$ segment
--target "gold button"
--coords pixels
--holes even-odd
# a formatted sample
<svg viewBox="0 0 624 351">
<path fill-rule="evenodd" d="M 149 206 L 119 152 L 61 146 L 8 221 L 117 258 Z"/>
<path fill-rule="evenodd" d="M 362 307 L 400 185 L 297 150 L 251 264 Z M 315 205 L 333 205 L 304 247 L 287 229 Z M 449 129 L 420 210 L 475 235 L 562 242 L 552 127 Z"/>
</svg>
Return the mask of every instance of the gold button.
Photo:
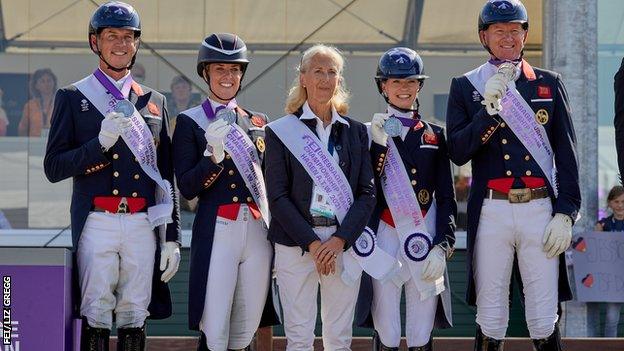
<svg viewBox="0 0 624 351">
<path fill-rule="evenodd" d="M 506 174 L 507 176 L 511 176 L 512 174 L 512 172 L 508 170 L 507 172 L 506 170 Z"/>
<path fill-rule="evenodd" d="M 229 170 L 228 173 L 230 175 L 234 175 L 235 171 L 234 173 L 234 170 Z"/>
<path fill-rule="evenodd" d="M 418 171 L 414 168 L 412 168 L 411 171 L 412 174 L 414 174 Z"/>
<path fill-rule="evenodd" d="M 228 154 L 226 154 L 225 158 L 227 159 L 231 159 L 231 156 Z"/>
<path fill-rule="evenodd" d="M 101 167 L 102 166 L 96 165 L 95 168 L 97 170 L 99 170 Z"/>
<path fill-rule="evenodd" d="M 120 192 L 116 189 L 115 189 L 112 191 L 113 195 L 118 195 L 119 193 Z"/>
<path fill-rule="evenodd" d="M 381 157 L 385 157 L 385 153 L 381 153 L 380 156 Z"/>
<path fill-rule="evenodd" d="M 233 183 L 229 186 L 233 189 L 237 188 L 236 187 L 236 185 L 237 184 Z"/>
<path fill-rule="evenodd" d="M 486 139 L 487 138 L 483 137 L 480 139 L 484 142 Z"/>
<path fill-rule="evenodd" d="M 384 160 L 384 158 L 380 157 L 379 160 L 379 161 L 381 164 Z"/>
<path fill-rule="evenodd" d="M 209 186 L 209 183 L 204 183 L 204 186 L 207 187 Z"/>
<path fill-rule="evenodd" d="M 490 128 L 490 131 L 494 131 L 495 129 L 494 125 L 493 127 L 492 125 Z"/>
<path fill-rule="evenodd" d="M 116 170 L 113 174 L 114 177 L 119 177 L 119 172 L 117 171 Z"/>
<path fill-rule="evenodd" d="M 501 143 L 502 141 L 502 144 L 507 144 L 507 139 L 502 139 Z"/>
<path fill-rule="evenodd" d="M 510 155 L 506 154 L 505 153 L 504 158 L 505 160 L 509 160 L 510 159 Z"/>
<path fill-rule="evenodd" d="M 411 182 L 412 186 L 414 186 L 418 183 L 417 182 L 416 180 L 412 180 Z"/>
<path fill-rule="evenodd" d="M 87 169 L 86 172 L 88 174 L 92 171 L 89 169 Z"/>
<path fill-rule="evenodd" d="M 252 200 L 252 197 L 247 197 L 246 201 L 247 199 L 247 202 L 252 202 L 253 198 Z"/>
<path fill-rule="evenodd" d="M 137 162 L 138 162 L 138 160 L 135 156 L 134 158 L 134 161 Z"/>
<path fill-rule="evenodd" d="M 131 195 L 133 196 L 131 197 L 137 197 L 138 195 L 138 193 L 137 192 L 133 192 Z"/>
<path fill-rule="evenodd" d="M 505 122 L 501 122 L 500 126 L 503 128 L 507 127 L 506 126 L 506 123 Z"/>
<path fill-rule="evenodd" d="M 140 175 L 138 174 L 136 174 L 132 177 L 136 180 L 140 179 Z"/>
<path fill-rule="evenodd" d="M 375 169 L 377 170 L 376 171 L 380 172 L 381 170 L 381 168 L 379 167 Z"/>
<path fill-rule="evenodd" d="M 238 197 L 234 196 L 232 199 L 233 202 L 238 202 L 239 198 L 238 200 Z"/>
<path fill-rule="evenodd" d="M 531 176 L 532 172 L 529 170 L 528 170 L 525 172 L 526 176 Z"/>
<path fill-rule="evenodd" d="M 527 155 L 524 157 L 525 161 L 529 161 L 530 160 L 530 156 L 528 155 Z"/>
<path fill-rule="evenodd" d="M 113 153 L 113 159 L 117 160 L 119 157 L 119 155 L 115 153 L 114 155 Z"/>
</svg>

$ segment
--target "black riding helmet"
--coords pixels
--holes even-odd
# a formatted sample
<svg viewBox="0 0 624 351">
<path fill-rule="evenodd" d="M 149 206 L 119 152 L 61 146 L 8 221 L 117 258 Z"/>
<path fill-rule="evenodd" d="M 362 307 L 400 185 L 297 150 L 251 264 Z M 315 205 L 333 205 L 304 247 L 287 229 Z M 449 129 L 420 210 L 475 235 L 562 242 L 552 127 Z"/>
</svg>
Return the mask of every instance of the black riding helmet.
<svg viewBox="0 0 624 351">
<path fill-rule="evenodd" d="M 95 53 L 113 70 L 119 72 L 127 69 L 131 69 L 135 62 L 136 56 L 136 52 L 133 57 L 129 66 L 122 68 L 112 67 L 102 56 L 99 48 L 91 46 L 90 35 L 97 35 L 102 32 L 105 28 L 114 28 L 129 29 L 134 31 L 134 37 L 137 38 L 141 36 L 141 26 L 139 16 L 137 12 L 131 5 L 118 1 L 110 1 L 98 7 L 93 14 L 89 23 L 88 35 L 90 48 Z M 137 51 L 138 54 L 138 46 Z"/>
<path fill-rule="evenodd" d="M 213 33 L 202 41 L 201 45 L 198 52 L 197 67 L 197 72 L 199 76 L 206 80 L 208 86 L 212 93 L 216 95 L 210 87 L 209 77 L 205 79 L 203 73 L 207 64 L 214 63 L 235 63 L 240 64 L 242 72 L 241 81 L 244 77 L 249 61 L 247 57 L 247 49 L 243 40 L 235 34 L 227 33 Z M 241 87 L 239 85 L 239 92 Z"/>
</svg>

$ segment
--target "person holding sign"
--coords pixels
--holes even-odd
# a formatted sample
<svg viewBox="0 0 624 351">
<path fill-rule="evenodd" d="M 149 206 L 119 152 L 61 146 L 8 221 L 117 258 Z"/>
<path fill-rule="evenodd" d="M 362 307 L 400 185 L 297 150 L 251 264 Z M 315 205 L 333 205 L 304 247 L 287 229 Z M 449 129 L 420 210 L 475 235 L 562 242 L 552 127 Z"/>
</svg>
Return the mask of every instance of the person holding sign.
<svg viewBox="0 0 624 351">
<path fill-rule="evenodd" d="M 477 306 L 477 325 L 476 350 L 501 350 L 508 323 L 510 278 L 516 254 L 523 287 L 528 330 L 537 350 L 561 350 L 558 326 L 558 302 L 572 299 L 563 253 L 570 246 L 572 228 L 580 206 L 580 197 L 576 142 L 566 90 L 558 73 L 532 67 L 523 57 L 523 49 L 527 39 L 529 24 L 526 8 L 519 0 L 487 1 L 479 14 L 478 32 L 481 43 L 490 55 L 490 59 L 478 68 L 452 80 L 447 111 L 448 145 L 451 159 L 459 165 L 472 161 L 473 181 L 468 205 L 467 254 L 468 273 L 467 302 Z"/>
<path fill-rule="evenodd" d="M 361 265 L 371 269 L 368 258 L 377 257 L 373 235 L 364 229 L 375 205 L 375 190 L 365 125 L 347 116 L 348 104 L 343 75 L 344 59 L 338 49 L 320 44 L 307 49 L 303 54 L 293 86 L 290 91 L 285 108 L 287 115 L 267 126 L 267 145 L 266 160 L 267 188 L 272 216 L 269 228 L 269 238 L 275 245 L 275 271 L 284 318 L 284 325 L 288 350 L 312 350 L 317 308 L 317 298 L 320 282 L 323 347 L 328 350 L 345 350 L 351 348 L 352 326 L 361 273 Z"/>
<path fill-rule="evenodd" d="M 156 319 L 167 318 L 171 313 L 171 301 L 167 283 L 177 271 L 180 259 L 180 232 L 178 223 L 179 213 L 172 186 L 174 182 L 166 103 L 163 95 L 134 81 L 130 73 L 137 53 L 141 31 L 139 15 L 132 6 L 121 2 L 106 2 L 94 12 L 89 25 L 89 42 L 91 49 L 99 58 L 99 66 L 90 76 L 57 91 L 44 164 L 45 174 L 52 183 L 73 177 L 71 216 L 73 247 L 76 251 L 81 300 L 80 313 L 83 318 L 81 337 L 81 350 L 107 350 L 114 312 L 118 335 L 118 350 L 145 350 L 145 319 L 149 316 Z"/>
<path fill-rule="evenodd" d="M 405 47 L 396 47 L 385 52 L 380 58 L 375 79 L 379 91 L 388 104 L 386 113 L 378 113 L 373 116 L 370 129 L 372 140 L 370 150 L 378 192 L 376 211 L 368 225 L 376 230 L 380 248 L 400 259 L 403 271 L 391 281 L 369 280 L 363 278 L 362 289 L 372 289 L 372 293 L 362 294 L 373 298 L 358 300 L 358 316 L 362 316 L 361 308 L 371 312 L 375 330 L 373 344 L 373 350 L 398 350 L 401 337 L 401 315 L 400 311 L 401 291 L 405 286 L 406 304 L 406 328 L 407 344 L 410 351 L 421 351 L 432 350 L 431 333 L 435 322 L 440 327 L 451 327 L 450 292 L 448 278 L 445 274 L 447 258 L 451 255 L 454 242 L 455 218 L 457 212 L 450 164 L 443 127 L 423 121 L 418 113 L 418 95 L 426 78 L 422 58 L 413 50 Z M 371 321 L 365 313 L 365 320 Z"/>
<path fill-rule="evenodd" d="M 199 198 L 192 234 L 189 288 L 189 327 L 201 331 L 199 350 L 248 349 L 258 325 L 275 325 L 276 318 L 268 296 L 273 252 L 266 230 L 269 219 L 269 213 L 262 164 L 265 149 L 264 130 L 267 120 L 266 115 L 241 108 L 235 98 L 240 89 L 242 80 L 249 63 L 246 45 L 236 34 L 216 33 L 205 38 L 200 45 L 197 62 L 197 74 L 206 81 L 211 93 L 204 103 L 179 113 L 173 138 L 175 171 L 181 194 L 188 199 Z"/>
<path fill-rule="evenodd" d="M 596 224 L 594 228 L 595 231 L 620 232 L 624 232 L 624 187 L 619 185 L 613 187 L 609 192 L 607 198 L 607 207 L 612 211 L 611 215 L 600 219 Z M 623 304 L 615 302 L 605 302 L 606 314 L 604 332 L 604 337 L 617 337 L 621 309 Z M 599 337 L 600 315 L 600 306 L 604 303 L 598 302 L 587 302 L 588 314 L 588 328 L 593 337 Z"/>
</svg>

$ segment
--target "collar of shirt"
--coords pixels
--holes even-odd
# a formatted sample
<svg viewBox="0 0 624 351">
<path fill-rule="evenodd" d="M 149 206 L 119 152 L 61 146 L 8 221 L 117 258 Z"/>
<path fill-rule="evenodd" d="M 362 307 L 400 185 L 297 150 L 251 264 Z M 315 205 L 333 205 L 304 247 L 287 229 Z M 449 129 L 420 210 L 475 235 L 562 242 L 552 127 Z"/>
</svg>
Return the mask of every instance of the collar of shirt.
<svg viewBox="0 0 624 351">
<path fill-rule="evenodd" d="M 121 91 L 123 85 L 130 75 L 132 73 L 129 71 L 127 72 L 125 76 L 118 80 L 116 80 L 108 75 L 103 71 L 99 68 L 98 68 L 105 76 L 107 79 L 115 85 L 115 87 Z M 125 96 L 125 98 L 128 98 L 128 96 Z"/>
<path fill-rule="evenodd" d="M 396 109 L 389 105 L 387 107 L 387 112 L 389 116 L 392 116 L 411 119 L 413 118 L 414 114 L 412 111 L 407 112 L 403 112 Z M 404 126 L 403 125 L 401 132 L 401 138 L 404 142 L 406 136 L 410 129 L 410 127 Z"/>
<path fill-rule="evenodd" d="M 309 106 L 307 100 L 302 107 L 302 115 L 298 118 L 303 119 L 317 119 L 317 127 L 323 125 L 321 118 L 315 115 Z M 344 124 L 349 127 L 350 123 L 338 114 L 334 107 L 332 105 L 332 119 L 330 123 L 327 128 L 331 127 L 335 122 L 339 122 Z"/>
</svg>

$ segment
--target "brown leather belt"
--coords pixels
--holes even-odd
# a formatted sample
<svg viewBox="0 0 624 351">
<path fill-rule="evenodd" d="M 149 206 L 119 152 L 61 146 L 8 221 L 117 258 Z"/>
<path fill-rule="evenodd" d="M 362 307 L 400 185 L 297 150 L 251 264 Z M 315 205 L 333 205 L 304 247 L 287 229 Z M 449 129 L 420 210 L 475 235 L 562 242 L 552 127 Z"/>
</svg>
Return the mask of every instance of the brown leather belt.
<svg viewBox="0 0 624 351">
<path fill-rule="evenodd" d="M 313 216 L 311 219 L 310 224 L 314 227 L 329 227 L 337 225 L 337 221 L 334 216 L 334 218 L 329 218 L 321 216 Z"/>
<path fill-rule="evenodd" d="M 485 199 L 498 199 L 507 200 L 511 203 L 525 203 L 537 199 L 548 198 L 549 196 L 547 187 L 543 186 L 545 187 L 514 189 L 510 189 L 508 193 L 504 193 L 496 190 L 491 189 L 487 189 Z"/>
</svg>

